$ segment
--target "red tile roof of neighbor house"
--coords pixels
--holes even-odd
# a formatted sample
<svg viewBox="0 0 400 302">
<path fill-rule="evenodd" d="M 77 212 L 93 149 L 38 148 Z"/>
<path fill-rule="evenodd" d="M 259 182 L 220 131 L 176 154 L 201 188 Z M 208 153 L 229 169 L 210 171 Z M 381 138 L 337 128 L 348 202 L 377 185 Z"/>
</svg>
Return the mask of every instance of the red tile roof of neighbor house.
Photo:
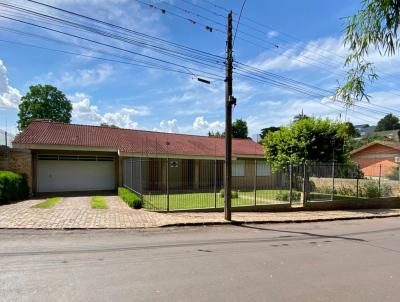
<svg viewBox="0 0 400 302">
<path fill-rule="evenodd" d="M 223 157 L 225 152 L 224 139 L 214 137 L 167 133 L 149 131 L 115 128 L 100 126 L 69 124 L 40 120 L 36 120 L 31 123 L 22 133 L 17 136 L 13 142 L 15 146 L 27 145 L 26 147 L 34 147 L 29 145 L 48 145 L 114 149 L 124 153 L 162 154 L 171 155 L 197 156 L 214 157 Z M 250 139 L 233 139 L 233 156 L 263 156 L 262 146 Z"/>
<path fill-rule="evenodd" d="M 374 145 L 378 144 L 391 148 L 398 150 L 400 150 L 400 142 L 392 141 L 374 141 L 372 142 L 367 144 L 359 148 L 352 151 L 351 152 L 350 154 L 353 155 L 361 151 Z"/>
</svg>

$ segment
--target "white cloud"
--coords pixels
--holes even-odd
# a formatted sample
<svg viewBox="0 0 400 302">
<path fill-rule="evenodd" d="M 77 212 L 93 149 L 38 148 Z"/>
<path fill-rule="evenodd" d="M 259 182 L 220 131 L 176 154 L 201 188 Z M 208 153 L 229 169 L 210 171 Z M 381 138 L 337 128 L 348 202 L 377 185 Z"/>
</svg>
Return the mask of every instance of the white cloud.
<svg viewBox="0 0 400 302">
<path fill-rule="evenodd" d="M 346 55 L 347 51 L 343 44 L 342 38 L 328 37 L 311 41 L 304 45 L 300 43 L 292 45 L 292 47 L 286 48 L 285 47 L 281 53 L 281 49 L 277 48 L 280 54 L 273 56 L 272 52 L 266 52 L 262 54 L 257 58 L 248 62 L 249 65 L 265 70 L 291 70 L 303 68 L 323 68 L 323 64 L 328 69 L 333 67 L 337 69 L 342 67 L 344 61 L 341 57 Z"/>
<path fill-rule="evenodd" d="M 142 106 L 136 106 L 138 107 L 133 107 L 127 108 L 125 107 L 120 110 L 123 112 L 131 115 L 138 116 L 146 116 L 150 115 L 150 110 L 148 107 Z"/>
<path fill-rule="evenodd" d="M 119 127 L 135 129 L 138 128 L 138 123 L 132 120 L 131 115 L 129 114 L 124 114 L 120 112 L 116 112 L 112 113 L 105 113 L 102 119 L 102 122 L 115 125 Z"/>
<path fill-rule="evenodd" d="M 17 108 L 21 98 L 21 94 L 20 94 L 19 90 L 9 85 L 9 80 L 7 76 L 7 70 L 5 66 L 1 60 L 0 61 L 0 108 L 13 109 Z"/>
<path fill-rule="evenodd" d="M 109 79 L 113 72 L 113 67 L 108 64 L 101 64 L 91 69 L 80 69 L 75 71 L 69 72 L 65 72 L 61 75 L 60 79 L 55 82 L 58 85 L 64 86 L 81 87 L 98 84 L 102 83 Z"/>
<path fill-rule="evenodd" d="M 178 123 L 176 119 L 171 119 L 173 120 L 162 120 L 160 123 L 160 129 L 155 128 L 154 131 L 159 131 L 171 133 L 177 133 L 179 132 Z"/>
<path fill-rule="evenodd" d="M 108 112 L 104 114 L 101 114 L 99 108 L 96 106 L 91 104 L 90 96 L 79 92 L 67 97 L 72 101 L 73 108 L 72 115 L 73 119 L 80 122 L 92 124 L 97 124 L 104 123 L 116 125 L 116 126 L 126 128 L 130 128 L 134 129 L 138 128 L 138 123 L 132 119 L 132 116 L 144 115 L 149 114 L 149 110 L 145 107 L 142 107 L 142 110 L 135 108 L 123 108 L 120 110 L 113 112 Z"/>
<path fill-rule="evenodd" d="M 273 30 L 272 30 L 268 32 L 267 35 L 268 38 L 273 38 L 277 36 L 278 36 L 278 32 Z"/>
<path fill-rule="evenodd" d="M 100 122 L 102 119 L 97 106 L 91 105 L 90 98 L 89 96 L 83 93 L 76 93 L 73 95 L 67 97 L 72 101 L 73 109 L 72 116 L 77 119 L 79 120 L 95 122 Z"/>
<path fill-rule="evenodd" d="M 262 106 L 278 106 L 282 104 L 282 102 L 280 101 L 275 101 L 268 100 L 264 101 L 261 101 L 257 103 L 257 105 Z"/>
<path fill-rule="evenodd" d="M 194 122 L 193 123 L 193 127 L 195 130 L 216 131 L 223 131 L 224 129 L 224 122 L 220 121 L 216 121 L 212 122 L 207 121 L 203 116 L 199 116 L 201 117 L 196 117 Z"/>
</svg>

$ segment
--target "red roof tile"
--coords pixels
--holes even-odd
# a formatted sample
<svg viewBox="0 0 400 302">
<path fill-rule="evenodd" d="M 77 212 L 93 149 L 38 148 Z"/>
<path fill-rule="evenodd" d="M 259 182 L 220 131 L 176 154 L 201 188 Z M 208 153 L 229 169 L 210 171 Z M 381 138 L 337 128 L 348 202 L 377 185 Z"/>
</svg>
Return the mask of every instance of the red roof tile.
<svg viewBox="0 0 400 302">
<path fill-rule="evenodd" d="M 400 150 L 400 142 L 392 141 L 374 141 L 372 142 L 367 144 L 359 148 L 352 151 L 351 152 L 350 154 L 353 155 L 361 151 L 374 145 L 378 144 L 392 148 L 398 150 Z"/>
<path fill-rule="evenodd" d="M 133 153 L 162 154 L 192 156 L 224 157 L 224 139 L 212 137 L 180 134 L 176 134 L 157 132 L 96 126 L 69 124 L 59 123 L 40 120 L 42 121 L 34 121 L 20 134 L 16 138 L 13 142 L 14 146 L 23 145 L 49 145 L 105 148 L 118 150 L 124 153 Z M 262 146 L 249 139 L 233 139 L 233 156 L 263 156 Z"/>
</svg>

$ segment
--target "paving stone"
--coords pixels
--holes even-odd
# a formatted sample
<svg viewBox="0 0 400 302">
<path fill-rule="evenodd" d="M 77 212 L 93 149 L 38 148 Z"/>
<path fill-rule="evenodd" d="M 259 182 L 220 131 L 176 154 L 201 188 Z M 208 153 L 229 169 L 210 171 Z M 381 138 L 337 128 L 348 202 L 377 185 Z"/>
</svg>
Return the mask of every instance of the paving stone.
<svg viewBox="0 0 400 302">
<path fill-rule="evenodd" d="M 99 228 L 143 228 L 175 225 L 217 223 L 225 223 L 223 213 L 160 213 L 148 211 L 143 209 L 139 210 L 132 209 L 117 196 L 105 196 L 109 209 L 91 209 L 90 204 L 90 197 L 64 197 L 61 202 L 50 209 L 41 209 L 32 207 L 44 200 L 38 199 L 28 200 L 9 205 L 0 206 L 0 228 L 30 228 L 57 229 L 80 228 L 84 229 Z M 281 212 L 277 213 L 259 212 L 247 212 L 233 213 L 232 218 L 238 222 L 266 222 L 307 221 L 341 219 L 400 216 L 400 209 L 370 209 L 364 210 L 318 211 Z"/>
</svg>

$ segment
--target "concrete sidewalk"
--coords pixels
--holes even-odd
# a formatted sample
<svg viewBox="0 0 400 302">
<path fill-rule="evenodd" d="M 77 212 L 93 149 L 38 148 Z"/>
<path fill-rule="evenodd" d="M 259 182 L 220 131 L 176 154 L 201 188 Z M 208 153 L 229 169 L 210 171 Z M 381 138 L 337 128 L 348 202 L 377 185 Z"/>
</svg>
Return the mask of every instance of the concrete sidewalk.
<svg viewBox="0 0 400 302">
<path fill-rule="evenodd" d="M 62 201 L 51 209 L 41 209 L 31 207 L 43 200 L 29 200 L 9 205 L 0 206 L 0 228 L 19 229 L 89 229 L 114 228 L 118 229 L 159 227 L 193 225 L 220 224 L 227 224 L 222 213 L 160 213 L 143 210 L 135 210 L 130 208 L 116 196 L 106 196 L 109 209 L 93 209 L 89 207 L 90 197 L 64 197 Z M 244 212 L 232 213 L 233 223 L 270 223 L 323 221 L 391 217 L 400 216 L 400 209 L 368 209 L 364 210 L 307 211 L 287 212 Z"/>
</svg>

